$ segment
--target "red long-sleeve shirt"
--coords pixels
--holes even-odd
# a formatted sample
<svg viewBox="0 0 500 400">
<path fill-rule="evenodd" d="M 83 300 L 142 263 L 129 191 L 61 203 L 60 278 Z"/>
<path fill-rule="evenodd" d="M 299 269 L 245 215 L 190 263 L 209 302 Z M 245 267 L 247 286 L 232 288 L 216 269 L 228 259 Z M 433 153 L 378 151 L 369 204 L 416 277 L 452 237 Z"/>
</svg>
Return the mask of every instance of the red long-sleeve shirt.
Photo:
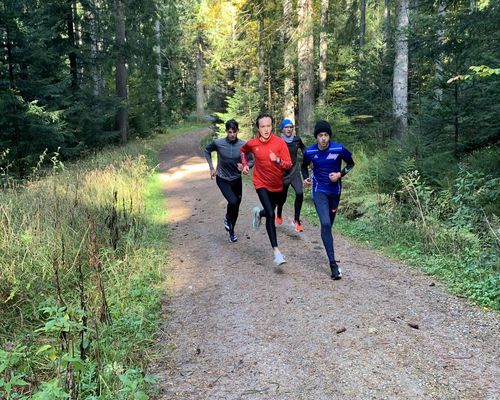
<svg viewBox="0 0 500 400">
<path fill-rule="evenodd" d="M 248 164 L 246 154 L 252 152 L 254 159 L 253 182 L 255 189 L 265 188 L 271 192 L 279 192 L 283 190 L 283 170 L 287 170 L 291 168 L 292 164 L 289 151 L 285 141 L 272 133 L 268 140 L 265 142 L 260 141 L 260 135 L 256 138 L 250 140 L 243 145 L 240 150 L 241 154 L 241 159 L 244 166 Z M 270 152 L 274 152 L 281 161 L 279 164 L 270 160 Z"/>
</svg>

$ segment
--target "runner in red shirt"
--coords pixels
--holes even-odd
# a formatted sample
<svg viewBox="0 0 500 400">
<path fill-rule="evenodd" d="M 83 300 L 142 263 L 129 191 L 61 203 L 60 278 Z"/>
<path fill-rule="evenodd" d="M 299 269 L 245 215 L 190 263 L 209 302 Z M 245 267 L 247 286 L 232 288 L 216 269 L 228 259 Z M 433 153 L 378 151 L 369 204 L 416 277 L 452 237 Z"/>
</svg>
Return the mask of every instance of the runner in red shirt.
<svg viewBox="0 0 500 400">
<path fill-rule="evenodd" d="M 272 133 L 273 119 L 271 115 L 267 114 L 260 114 L 256 120 L 256 124 L 258 131 L 257 137 L 250 140 L 241 147 L 241 158 L 243 166 L 243 173 L 248 174 L 249 168 L 246 153 L 252 153 L 254 160 L 253 183 L 263 208 L 257 206 L 253 210 L 253 225 L 256 230 L 260 227 L 262 217 L 266 217 L 266 228 L 274 253 L 274 263 L 278 266 L 286 262 L 284 257 L 278 247 L 276 231 L 274 210 L 279 202 L 283 187 L 283 171 L 291 168 L 292 164 L 288 147 L 283 139 L 277 136 Z"/>
</svg>

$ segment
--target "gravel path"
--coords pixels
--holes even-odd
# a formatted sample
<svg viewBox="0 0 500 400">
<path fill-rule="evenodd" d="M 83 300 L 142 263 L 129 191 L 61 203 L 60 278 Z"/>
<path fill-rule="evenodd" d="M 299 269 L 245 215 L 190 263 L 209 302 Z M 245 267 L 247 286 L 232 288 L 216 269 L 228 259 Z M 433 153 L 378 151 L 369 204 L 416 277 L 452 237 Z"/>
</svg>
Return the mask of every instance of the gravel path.
<svg viewBox="0 0 500 400">
<path fill-rule="evenodd" d="M 485 312 L 447 294 L 444 288 L 427 275 L 335 236 L 336 253 L 344 273 L 342 281 L 331 281 L 318 228 L 306 223 L 302 234 L 293 232 L 289 209 L 283 226 L 278 227 L 279 246 L 288 261 L 280 272 L 273 268 L 271 247 L 263 226 L 258 232 L 251 229 L 251 209 L 259 203 L 253 187 L 245 185 L 239 221 L 235 229 L 240 241 L 230 244 L 222 223 L 225 210 L 225 202 L 214 181 L 209 179 L 209 170 L 197 143 L 209 130 L 198 130 L 172 140 L 161 152 L 161 168 L 171 229 L 170 244 L 168 297 L 164 302 L 164 334 L 160 344 L 165 360 L 157 370 L 161 390 L 160 399 L 439 399 L 500 399 L 500 319 L 498 314 Z"/>
</svg>

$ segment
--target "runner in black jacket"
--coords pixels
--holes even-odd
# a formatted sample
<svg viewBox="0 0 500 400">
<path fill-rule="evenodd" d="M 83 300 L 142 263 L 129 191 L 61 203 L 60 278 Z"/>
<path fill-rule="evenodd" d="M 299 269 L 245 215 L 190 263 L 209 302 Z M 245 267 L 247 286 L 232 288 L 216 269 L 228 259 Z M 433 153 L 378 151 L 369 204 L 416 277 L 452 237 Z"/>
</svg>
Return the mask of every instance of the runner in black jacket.
<svg viewBox="0 0 500 400">
<path fill-rule="evenodd" d="M 234 228 L 238 217 L 242 193 L 242 183 L 241 174 L 242 166 L 240 156 L 240 148 L 246 142 L 237 138 L 239 130 L 238 122 L 231 118 L 225 125 L 227 135 L 225 138 L 217 139 L 207 145 L 205 149 L 205 156 L 210 168 L 210 176 L 212 180 L 215 175 L 217 184 L 228 203 L 226 214 L 224 221 L 224 226 L 229 235 L 230 242 L 236 242 L 238 239 L 234 232 Z M 217 151 L 217 169 L 214 169 L 211 154 L 213 151 Z M 253 160 L 250 160 L 250 166 L 253 165 Z"/>
<path fill-rule="evenodd" d="M 291 185 L 295 191 L 294 214 L 294 227 L 297 232 L 303 232 L 303 227 L 300 220 L 301 209 L 303 202 L 303 182 L 300 173 L 300 167 L 297 161 L 298 150 L 304 151 L 305 146 L 300 137 L 294 135 L 294 124 L 292 120 L 288 119 L 284 119 L 281 123 L 281 137 L 287 144 L 293 165 L 290 170 L 284 171 L 283 178 L 283 192 L 277 206 L 276 219 L 276 224 L 280 225 L 283 223 L 282 212 L 283 206 L 286 202 L 289 186 Z"/>
</svg>

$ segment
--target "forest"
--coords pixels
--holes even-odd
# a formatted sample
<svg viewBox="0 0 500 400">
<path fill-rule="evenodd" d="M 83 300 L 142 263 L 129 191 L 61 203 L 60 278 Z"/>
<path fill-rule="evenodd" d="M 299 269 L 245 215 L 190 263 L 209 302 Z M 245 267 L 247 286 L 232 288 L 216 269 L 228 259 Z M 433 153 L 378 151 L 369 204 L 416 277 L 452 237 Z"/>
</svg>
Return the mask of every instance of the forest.
<svg viewBox="0 0 500 400">
<path fill-rule="evenodd" d="M 157 153 L 167 137 L 184 132 L 179 126 L 206 126 L 213 120 L 238 119 L 243 139 L 253 136 L 255 117 L 264 110 L 275 116 L 276 131 L 282 118 L 292 118 L 304 143 L 313 144 L 312 127 L 319 118 L 332 123 L 334 139 L 352 149 L 356 166 L 346 185 L 339 231 L 359 242 L 366 242 L 443 279 L 450 291 L 488 309 L 500 310 L 500 3 L 496 0 L 180 0 L 176 1 L 86 0 L 0 0 L 0 288 L 0 398 L 15 399 L 146 398 L 153 379 L 147 374 L 158 311 L 165 227 L 158 222 L 162 202 L 155 196 Z M 141 272 L 133 268 L 137 263 L 145 266 Z"/>
</svg>

